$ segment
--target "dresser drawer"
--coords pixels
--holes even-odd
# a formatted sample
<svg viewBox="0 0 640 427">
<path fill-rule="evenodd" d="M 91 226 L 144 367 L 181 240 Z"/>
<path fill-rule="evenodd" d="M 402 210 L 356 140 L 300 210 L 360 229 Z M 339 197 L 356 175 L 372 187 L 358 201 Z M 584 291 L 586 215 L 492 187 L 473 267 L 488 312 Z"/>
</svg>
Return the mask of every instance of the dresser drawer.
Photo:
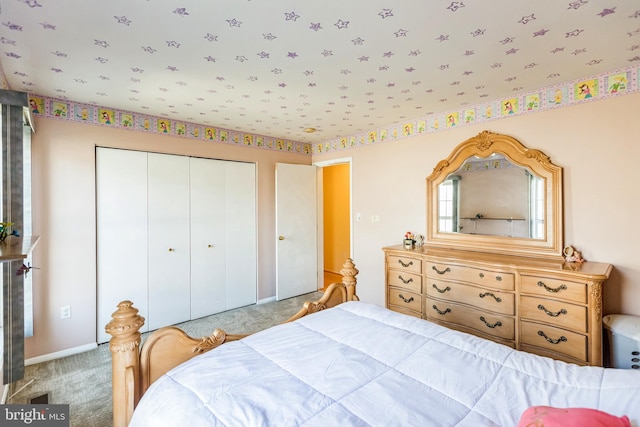
<svg viewBox="0 0 640 427">
<path fill-rule="evenodd" d="M 490 313 L 473 308 L 446 301 L 427 298 L 425 310 L 428 319 L 434 319 L 458 324 L 478 331 L 482 333 L 508 340 L 515 340 L 515 321 L 513 317 L 497 314 Z"/>
<path fill-rule="evenodd" d="M 538 321 L 582 332 L 587 332 L 587 311 L 586 307 L 568 303 L 568 302 L 529 296 L 522 296 L 520 303 L 520 318 Z"/>
<path fill-rule="evenodd" d="M 421 259 L 417 258 L 404 257 L 400 256 L 390 255 L 388 257 L 388 267 L 391 269 L 401 269 L 405 271 L 420 274 L 422 273 L 422 263 Z"/>
<path fill-rule="evenodd" d="M 482 309 L 509 315 L 515 315 L 515 297 L 513 293 L 509 293 L 498 291 L 485 289 L 460 283 L 439 280 L 429 277 L 427 280 L 426 293 L 428 297 L 461 303 L 474 306 Z"/>
<path fill-rule="evenodd" d="M 579 303 L 587 304 L 587 288 L 586 283 L 568 281 L 559 279 L 534 276 L 529 276 L 523 275 L 521 279 L 522 283 L 522 293 L 541 295 L 552 298 L 557 298 Z"/>
<path fill-rule="evenodd" d="M 521 322 L 521 343 L 535 346 L 547 349 L 555 352 L 562 353 L 579 360 L 587 360 L 587 337 L 583 335 L 547 325 L 543 325 L 529 322 Z"/>
<path fill-rule="evenodd" d="M 387 275 L 387 285 L 401 288 L 405 288 L 412 291 L 416 293 L 422 293 L 422 276 L 418 274 L 405 271 L 401 270 L 395 270 L 389 269 Z"/>
<path fill-rule="evenodd" d="M 426 273 L 429 278 L 436 278 L 457 281 L 461 281 L 486 287 L 510 291 L 514 290 L 515 276 L 513 273 L 498 272 L 471 267 L 465 267 L 443 263 L 427 262 L 426 269 Z"/>
<path fill-rule="evenodd" d="M 388 289 L 388 305 L 401 307 L 421 313 L 422 312 L 421 295 L 416 293 L 410 292 L 405 289 L 390 287 Z"/>
</svg>

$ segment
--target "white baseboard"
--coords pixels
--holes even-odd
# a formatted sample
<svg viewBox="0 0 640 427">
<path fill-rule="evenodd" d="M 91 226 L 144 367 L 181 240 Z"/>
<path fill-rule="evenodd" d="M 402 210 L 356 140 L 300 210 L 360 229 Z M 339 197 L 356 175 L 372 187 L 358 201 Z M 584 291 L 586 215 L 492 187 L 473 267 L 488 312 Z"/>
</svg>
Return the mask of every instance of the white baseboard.
<svg viewBox="0 0 640 427">
<path fill-rule="evenodd" d="M 73 355 L 96 349 L 98 344 L 94 343 L 68 349 L 57 352 L 51 353 L 44 355 L 31 358 L 25 360 L 25 366 L 27 366 L 50 361 L 64 357 Z"/>
<path fill-rule="evenodd" d="M 276 301 L 276 297 L 275 296 L 271 296 L 273 297 L 270 297 L 258 300 L 257 303 L 258 304 L 262 304 Z"/>
</svg>

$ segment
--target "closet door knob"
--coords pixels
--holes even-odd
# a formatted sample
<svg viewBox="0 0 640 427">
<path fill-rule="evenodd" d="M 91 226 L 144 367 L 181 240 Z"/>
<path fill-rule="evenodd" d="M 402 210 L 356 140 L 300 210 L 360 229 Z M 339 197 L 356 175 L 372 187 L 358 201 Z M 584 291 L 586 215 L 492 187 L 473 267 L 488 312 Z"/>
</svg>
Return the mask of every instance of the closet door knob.
<svg viewBox="0 0 640 427">
<path fill-rule="evenodd" d="M 214 246 L 212 244 L 208 244 L 207 246 L 208 248 L 212 248 Z"/>
<path fill-rule="evenodd" d="M 173 248 L 169 248 L 168 250 L 169 252 L 173 252 L 176 250 Z"/>
<path fill-rule="evenodd" d="M 284 240 L 285 239 L 284 236 L 279 236 L 278 240 L 279 239 L 280 240 Z"/>
</svg>

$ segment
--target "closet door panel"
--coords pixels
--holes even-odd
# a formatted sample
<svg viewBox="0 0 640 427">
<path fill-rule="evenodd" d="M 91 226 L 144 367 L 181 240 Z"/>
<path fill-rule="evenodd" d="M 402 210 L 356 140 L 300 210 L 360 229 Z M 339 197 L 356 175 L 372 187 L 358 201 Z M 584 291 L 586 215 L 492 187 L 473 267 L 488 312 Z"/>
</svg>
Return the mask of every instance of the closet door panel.
<svg viewBox="0 0 640 427">
<path fill-rule="evenodd" d="M 149 307 L 148 323 L 151 330 L 164 326 L 190 320 L 190 236 L 189 213 L 189 157 L 148 153 L 148 199 Z"/>
<path fill-rule="evenodd" d="M 227 243 L 226 258 L 226 289 L 227 309 L 243 306 L 256 303 L 257 283 L 256 192 L 256 180 L 255 163 L 225 162 L 226 204 L 226 239 Z"/>
<path fill-rule="evenodd" d="M 191 158 L 190 162 L 191 226 L 191 318 L 193 319 L 217 313 L 226 310 L 226 254 L 227 246 L 225 240 L 225 161 L 197 158 Z"/>
<path fill-rule="evenodd" d="M 111 337 L 104 331 L 104 327 L 111 319 L 111 315 L 116 309 L 118 303 L 124 300 L 132 300 L 142 317 L 148 317 L 147 290 L 148 277 L 147 272 L 147 152 L 102 148 L 96 150 L 97 273 L 97 343 L 107 342 Z M 149 331 L 146 323 L 140 331 Z"/>
</svg>

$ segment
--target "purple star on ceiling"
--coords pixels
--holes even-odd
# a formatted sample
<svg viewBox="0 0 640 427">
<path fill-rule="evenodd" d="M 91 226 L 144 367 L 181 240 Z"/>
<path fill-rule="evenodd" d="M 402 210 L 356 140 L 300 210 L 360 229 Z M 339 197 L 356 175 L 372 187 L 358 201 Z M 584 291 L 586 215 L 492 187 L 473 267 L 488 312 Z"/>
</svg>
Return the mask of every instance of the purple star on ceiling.
<svg viewBox="0 0 640 427">
<path fill-rule="evenodd" d="M 167 69 L 170 71 L 174 71 L 172 72 L 178 71 L 178 68 L 174 66 L 167 66 Z"/>
<path fill-rule="evenodd" d="M 227 20 L 225 21 L 229 23 L 230 27 L 240 27 L 242 24 L 242 22 L 237 20 L 236 18 L 232 18 L 234 19 Z"/>
<path fill-rule="evenodd" d="M 94 39 L 94 44 L 100 46 L 104 48 L 107 48 L 109 46 L 107 42 L 105 41 L 98 40 Z"/>
<path fill-rule="evenodd" d="M 532 15 L 524 16 L 517 22 L 519 23 L 526 24 L 531 21 L 536 19 L 534 14 L 530 14 Z"/>
<path fill-rule="evenodd" d="M 168 47 L 171 47 L 180 48 L 181 44 L 175 41 L 166 41 Z"/>
<path fill-rule="evenodd" d="M 449 39 L 449 36 L 447 35 L 440 35 L 439 37 L 434 40 L 437 40 L 441 42 L 445 41 Z"/>
<path fill-rule="evenodd" d="M 118 17 L 119 16 L 114 16 L 116 19 L 118 23 L 123 24 L 129 26 L 131 23 L 131 21 L 124 16 Z"/>
<path fill-rule="evenodd" d="M 308 27 L 312 30 L 317 31 L 321 29 L 322 29 L 321 24 L 319 23 L 311 23 L 310 27 Z"/>
<path fill-rule="evenodd" d="M 103 64 L 108 62 L 108 59 L 100 57 L 95 58 L 96 61 L 101 63 Z"/>
<path fill-rule="evenodd" d="M 143 50 L 149 53 L 156 53 L 156 50 L 148 46 L 149 47 L 142 47 Z"/>
<path fill-rule="evenodd" d="M 607 15 L 615 13 L 615 7 L 611 9 L 603 9 L 603 11 L 598 14 L 599 16 L 603 17 Z"/>
<path fill-rule="evenodd" d="M 534 38 L 535 37 L 540 36 L 544 36 L 549 30 L 542 29 L 542 30 L 537 31 L 533 33 Z"/>
<path fill-rule="evenodd" d="M 266 34 L 263 34 L 263 38 L 267 40 L 271 41 L 277 38 L 278 37 L 274 36 L 270 33 Z"/>
<path fill-rule="evenodd" d="M 394 33 L 396 37 L 406 37 L 408 31 L 406 30 L 400 29 Z"/>
<path fill-rule="evenodd" d="M 573 2 L 569 3 L 569 5 L 568 9 L 577 9 L 588 2 L 587 0 L 580 0 Z"/>
<path fill-rule="evenodd" d="M 24 3 L 28 5 L 28 6 L 32 8 L 37 7 L 43 7 L 35 0 L 25 0 Z"/>
<path fill-rule="evenodd" d="M 4 23 L 2 24 L 12 30 L 21 31 L 22 31 L 22 27 L 16 24 L 13 24 L 10 22 L 6 23 Z"/>
<path fill-rule="evenodd" d="M 298 54 L 295 52 L 288 52 L 287 57 L 292 58 L 294 59 L 298 57 Z"/>
<path fill-rule="evenodd" d="M 15 46 L 16 44 L 16 42 L 12 40 L 7 39 L 4 37 L 0 37 L 0 42 L 3 44 L 7 44 Z"/>
<path fill-rule="evenodd" d="M 515 54 L 519 49 L 512 48 L 512 49 L 506 51 L 505 53 L 508 55 Z"/>
<path fill-rule="evenodd" d="M 218 36 L 208 33 L 203 37 L 207 40 L 211 42 L 213 41 L 217 41 L 218 37 Z"/>
<path fill-rule="evenodd" d="M 263 51 L 257 54 L 260 58 L 266 59 L 269 58 L 269 53 L 267 53 Z"/>
<path fill-rule="evenodd" d="M 338 29 L 343 29 L 348 28 L 349 22 L 350 21 L 344 21 L 340 19 L 339 19 L 337 23 L 333 25 L 335 25 Z"/>
<path fill-rule="evenodd" d="M 382 17 L 384 19 L 388 17 L 389 17 L 393 16 L 392 9 L 383 9 L 382 11 L 377 14 Z"/>
<path fill-rule="evenodd" d="M 454 1 L 446 8 L 452 11 L 452 12 L 456 12 L 459 8 L 462 8 L 466 6 L 462 3 L 464 2 L 456 2 Z"/>
<path fill-rule="evenodd" d="M 292 21 L 296 21 L 300 16 L 298 15 L 294 12 L 289 12 L 291 13 L 283 13 L 285 14 L 285 18 L 287 21 L 292 20 Z"/>
<path fill-rule="evenodd" d="M 208 62 L 216 62 L 216 58 L 215 58 L 211 56 L 208 56 L 203 58 Z"/>
<path fill-rule="evenodd" d="M 186 10 L 186 8 L 176 8 L 173 13 L 177 14 L 182 17 L 189 15 L 189 14 Z"/>
<path fill-rule="evenodd" d="M 363 45 L 364 41 L 364 39 L 363 39 L 359 37 L 353 40 L 352 41 L 354 45 Z"/>
<path fill-rule="evenodd" d="M 476 37 L 482 35 L 485 33 L 486 29 L 477 29 L 470 34 L 474 37 Z"/>
<path fill-rule="evenodd" d="M 575 37 L 579 35 L 585 30 L 581 30 L 577 29 L 571 32 L 566 33 L 565 38 L 574 37 Z"/>
<path fill-rule="evenodd" d="M 56 27 L 53 25 L 46 22 L 42 22 L 44 23 L 40 23 L 40 24 L 43 28 L 44 29 L 56 30 Z"/>
</svg>

